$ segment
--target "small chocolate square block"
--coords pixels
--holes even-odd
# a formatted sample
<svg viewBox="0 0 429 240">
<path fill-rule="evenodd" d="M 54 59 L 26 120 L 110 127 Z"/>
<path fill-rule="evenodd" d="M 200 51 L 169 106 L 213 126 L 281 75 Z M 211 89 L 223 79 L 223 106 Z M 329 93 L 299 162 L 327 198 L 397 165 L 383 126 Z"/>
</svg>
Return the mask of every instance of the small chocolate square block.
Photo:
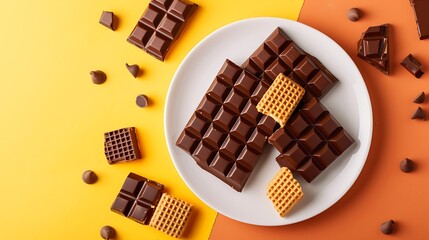
<svg viewBox="0 0 429 240">
<path fill-rule="evenodd" d="M 130 36 L 129 36 L 127 41 L 142 49 L 163 62 L 171 46 L 180 35 L 189 19 L 198 7 L 198 5 L 185 0 L 151 0 L 148 7 L 138 22 Z"/>
<path fill-rule="evenodd" d="M 129 128 L 125 128 L 112 131 L 104 134 L 105 141 L 104 143 L 105 155 L 109 164 L 125 161 L 129 161 L 139 159 L 142 157 L 140 152 L 136 135 L 136 131 L 134 127 Z"/>
<path fill-rule="evenodd" d="M 155 181 L 149 180 L 134 173 L 130 173 L 127 177 L 120 191 L 110 209 L 115 212 L 131 219 L 142 224 L 148 224 L 158 203 L 158 202 L 161 197 L 164 187 L 163 185 Z"/>
<path fill-rule="evenodd" d="M 354 143 L 353 139 L 343 128 L 320 102 L 313 98 L 297 112 L 291 117 L 285 127 L 278 130 L 271 135 L 268 141 L 281 153 L 276 159 L 278 163 L 281 167 L 286 167 L 293 171 L 297 172 L 308 182 L 312 181 L 339 156 Z"/>
</svg>

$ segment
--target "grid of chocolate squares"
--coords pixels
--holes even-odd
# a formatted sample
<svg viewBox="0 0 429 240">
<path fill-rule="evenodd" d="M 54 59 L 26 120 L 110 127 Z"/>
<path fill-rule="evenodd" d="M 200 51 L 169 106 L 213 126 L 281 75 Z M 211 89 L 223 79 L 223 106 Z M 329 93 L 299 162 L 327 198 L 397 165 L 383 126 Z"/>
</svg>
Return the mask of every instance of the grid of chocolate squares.
<svg viewBox="0 0 429 240">
<path fill-rule="evenodd" d="M 218 178 L 236 190 L 241 192 L 264 150 L 267 141 L 278 149 L 281 154 L 276 158 L 279 165 L 288 169 L 291 177 L 292 172 L 300 174 L 307 182 L 311 182 L 339 156 L 355 142 L 319 100 L 339 81 L 320 61 L 300 48 L 285 32 L 278 28 L 270 35 L 240 67 L 229 60 L 225 61 L 200 103 L 177 140 L 176 145 L 192 156 L 200 167 Z M 270 196 L 276 191 L 274 195 L 290 193 L 289 187 L 294 186 L 294 193 L 301 188 L 293 182 L 289 185 L 281 185 L 283 190 L 273 191 L 277 184 L 271 184 L 267 193 L 274 204 L 279 204 Z M 303 197 L 302 190 L 293 201 L 292 206 Z"/>
</svg>

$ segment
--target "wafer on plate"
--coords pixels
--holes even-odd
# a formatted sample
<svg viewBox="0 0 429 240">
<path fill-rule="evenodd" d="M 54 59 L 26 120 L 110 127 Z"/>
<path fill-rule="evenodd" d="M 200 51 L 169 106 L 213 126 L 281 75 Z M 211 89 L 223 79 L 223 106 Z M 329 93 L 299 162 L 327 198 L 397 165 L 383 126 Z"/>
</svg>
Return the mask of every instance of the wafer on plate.
<svg viewBox="0 0 429 240">
<path fill-rule="evenodd" d="M 258 103 L 256 107 L 258 111 L 264 114 L 272 117 L 275 121 L 279 123 L 281 127 L 284 127 L 287 121 L 295 109 L 305 93 L 305 89 L 288 77 L 280 73 L 276 78 L 269 88 L 265 93 L 262 98 Z"/>
<path fill-rule="evenodd" d="M 183 233 L 191 212 L 192 205 L 182 200 L 176 198 L 164 193 L 161 198 L 155 211 L 149 224 L 150 226 L 167 234 L 171 236 L 176 238 L 180 238 Z"/>
<path fill-rule="evenodd" d="M 267 195 L 274 205 L 279 214 L 283 217 L 303 198 L 304 194 L 299 183 L 293 176 L 292 172 L 286 167 L 282 167 L 267 186 Z"/>
</svg>

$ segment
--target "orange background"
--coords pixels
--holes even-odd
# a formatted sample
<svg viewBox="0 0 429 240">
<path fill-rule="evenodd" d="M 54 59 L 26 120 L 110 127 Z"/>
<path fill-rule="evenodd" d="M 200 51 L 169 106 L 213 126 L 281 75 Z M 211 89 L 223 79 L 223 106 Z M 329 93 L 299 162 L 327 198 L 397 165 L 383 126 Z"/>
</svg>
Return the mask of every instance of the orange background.
<svg viewBox="0 0 429 240">
<path fill-rule="evenodd" d="M 210 240 L 239 239 L 309 239 L 315 237 L 322 239 L 429 239 L 429 230 L 425 216 L 429 216 L 429 191 L 427 185 L 429 178 L 429 167 L 427 161 L 427 152 L 429 127 L 429 121 L 410 120 L 410 117 L 419 105 L 425 112 L 429 113 L 428 101 L 418 105 L 411 101 L 421 91 L 428 93 L 429 72 L 424 75 L 420 79 L 416 79 L 401 66 L 400 62 L 410 53 L 423 63 L 423 71 L 428 70 L 429 62 L 429 40 L 419 40 L 411 6 L 407 0 L 365 0 L 355 1 L 333 0 L 306 0 L 301 11 L 298 21 L 313 27 L 328 35 L 343 47 L 356 63 L 366 82 L 373 106 L 374 124 L 373 140 L 369 156 L 362 172 L 354 185 L 344 197 L 332 207 L 315 217 L 300 223 L 279 227 L 258 227 L 237 222 L 219 214 L 211 234 Z M 357 42 L 361 34 L 368 26 L 390 23 L 391 74 L 387 76 L 357 57 Z M 412 173 L 402 173 L 398 164 L 406 157 L 413 159 L 418 167 Z M 394 234 L 389 236 L 382 234 L 379 229 L 380 224 L 390 218 L 396 221 Z M 365 14 L 358 22 L 351 22 L 346 18 L 347 10 L 352 7 L 359 7 Z"/>
</svg>

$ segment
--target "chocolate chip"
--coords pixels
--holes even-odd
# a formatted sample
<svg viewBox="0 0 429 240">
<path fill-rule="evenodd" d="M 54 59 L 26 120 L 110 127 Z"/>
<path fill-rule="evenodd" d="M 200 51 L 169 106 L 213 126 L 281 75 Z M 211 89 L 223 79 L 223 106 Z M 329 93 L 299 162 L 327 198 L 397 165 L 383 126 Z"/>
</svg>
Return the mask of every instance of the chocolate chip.
<svg viewBox="0 0 429 240">
<path fill-rule="evenodd" d="M 148 98 L 145 95 L 141 94 L 137 96 L 136 101 L 137 106 L 141 107 L 142 108 L 147 107 L 147 106 L 149 102 Z"/>
<path fill-rule="evenodd" d="M 114 228 L 110 226 L 103 226 L 100 231 L 100 234 L 102 238 L 106 240 L 113 239 L 116 237 L 116 232 Z"/>
<path fill-rule="evenodd" d="M 100 70 L 90 71 L 91 78 L 94 84 L 103 84 L 106 80 L 107 79 L 106 74 L 102 71 Z"/>
<path fill-rule="evenodd" d="M 417 95 L 413 101 L 415 103 L 423 103 L 425 99 L 425 94 L 423 91 L 421 92 Z"/>
<path fill-rule="evenodd" d="M 116 16 L 115 16 L 113 12 L 103 11 L 99 21 L 99 23 L 112 30 L 116 30 L 118 24 L 118 20 Z"/>
<path fill-rule="evenodd" d="M 414 169 L 415 165 L 413 161 L 407 158 L 406 158 L 402 161 L 401 161 L 400 165 L 400 169 L 404 172 L 410 172 Z"/>
<path fill-rule="evenodd" d="M 126 65 L 126 67 L 131 74 L 132 74 L 134 78 L 137 78 L 139 74 L 140 69 L 138 65 L 137 64 L 129 65 L 128 63 L 124 64 Z"/>
<path fill-rule="evenodd" d="M 349 20 L 354 22 L 359 20 L 360 19 L 362 15 L 362 11 L 360 9 L 356 8 L 352 8 L 347 12 L 347 16 Z"/>
<path fill-rule="evenodd" d="M 425 120 L 425 114 L 422 109 L 421 107 L 418 107 L 414 114 L 411 117 L 411 119 L 418 119 Z"/>
<path fill-rule="evenodd" d="M 82 179 L 85 183 L 90 184 L 91 184 L 95 183 L 98 179 L 97 175 L 91 170 L 87 170 L 85 171 L 84 171 L 82 175 Z"/>
<path fill-rule="evenodd" d="M 392 220 L 388 220 L 390 221 L 387 221 L 381 224 L 380 228 L 381 232 L 383 232 L 385 234 L 391 234 L 393 231 L 394 221 Z"/>
</svg>

